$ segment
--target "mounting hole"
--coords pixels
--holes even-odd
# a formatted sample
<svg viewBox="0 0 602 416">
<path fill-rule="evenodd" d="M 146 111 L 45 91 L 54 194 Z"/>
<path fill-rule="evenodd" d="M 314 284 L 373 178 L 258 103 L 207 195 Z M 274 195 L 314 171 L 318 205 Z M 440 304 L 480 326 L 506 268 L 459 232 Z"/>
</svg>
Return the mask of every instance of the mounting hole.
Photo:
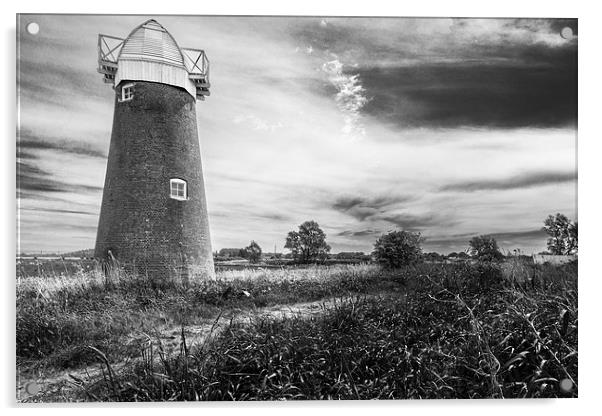
<svg viewBox="0 0 602 416">
<path fill-rule="evenodd" d="M 34 395 L 40 392 L 40 385 L 35 382 L 28 382 L 25 386 L 25 391 L 28 393 L 26 394 Z"/>
<path fill-rule="evenodd" d="M 40 29 L 38 24 L 34 22 L 30 22 L 26 27 L 27 32 L 30 34 L 35 35 L 39 33 L 39 29 Z"/>
<path fill-rule="evenodd" d="M 561 37 L 565 39 L 572 39 L 573 37 L 573 31 L 571 27 L 564 27 L 561 31 Z"/>
<path fill-rule="evenodd" d="M 560 382 L 560 388 L 562 392 L 567 393 L 571 392 L 571 391 L 573 388 L 573 384 L 571 380 L 567 379 L 562 379 Z"/>
</svg>

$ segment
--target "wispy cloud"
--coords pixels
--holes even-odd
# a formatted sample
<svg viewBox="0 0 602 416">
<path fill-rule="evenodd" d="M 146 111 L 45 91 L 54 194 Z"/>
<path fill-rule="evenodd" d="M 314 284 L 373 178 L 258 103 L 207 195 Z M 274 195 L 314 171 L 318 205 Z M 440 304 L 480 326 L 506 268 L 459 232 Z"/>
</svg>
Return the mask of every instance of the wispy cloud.
<svg viewBox="0 0 602 416">
<path fill-rule="evenodd" d="M 345 230 L 338 233 L 337 234 L 338 236 L 354 238 L 359 237 L 373 237 L 381 234 L 382 232 L 378 230 L 370 229 L 366 229 L 357 231 L 351 230 Z"/>
<path fill-rule="evenodd" d="M 44 208 L 23 208 L 24 211 L 32 211 L 50 213 L 69 214 L 73 214 L 88 215 L 95 216 L 99 214 L 97 212 L 93 212 L 77 210 L 60 209 Z"/>
<path fill-rule="evenodd" d="M 385 212 L 384 208 L 394 206 L 414 199 L 413 197 L 402 195 L 401 196 L 387 195 L 371 197 L 357 195 L 355 196 L 343 196 L 336 198 L 332 204 L 332 208 L 338 211 L 343 212 L 355 218 L 360 221 L 363 221 L 369 218 Z"/>
<path fill-rule="evenodd" d="M 29 157 L 33 157 L 27 152 L 23 153 L 23 149 L 38 150 L 52 150 L 56 151 L 105 159 L 107 155 L 105 151 L 95 148 L 92 144 L 81 142 L 76 142 L 62 139 L 52 140 L 54 141 L 25 138 L 17 141 L 17 149 L 18 155 L 30 155 Z"/>
<path fill-rule="evenodd" d="M 525 188 L 571 182 L 575 182 L 577 178 L 576 172 L 534 172 L 514 176 L 507 178 L 471 181 L 449 184 L 440 188 L 441 191 L 453 191 L 470 192 L 488 190 L 508 190 L 521 188 Z"/>
<path fill-rule="evenodd" d="M 272 132 L 284 126 L 281 122 L 274 123 L 270 123 L 254 115 L 246 114 L 248 115 L 244 115 L 236 116 L 233 121 L 237 124 L 246 123 L 250 123 L 255 130 L 266 131 L 270 131 Z"/>
<path fill-rule="evenodd" d="M 52 192 L 100 192 L 103 188 L 99 186 L 92 186 L 83 184 L 69 183 L 54 179 L 54 175 L 31 164 L 21 161 L 17 161 L 17 183 L 18 191 L 22 190 L 27 191 Z"/>
<path fill-rule="evenodd" d="M 361 122 L 361 115 L 360 111 L 369 100 L 366 96 L 366 89 L 361 85 L 359 74 L 349 74 L 344 71 L 343 64 L 336 55 L 333 55 L 334 59 L 323 64 L 322 69 L 327 74 L 328 79 L 337 90 L 335 98 L 338 107 L 343 114 L 345 123 L 342 129 L 343 133 L 350 136 L 364 136 L 366 132 L 364 127 Z"/>
<path fill-rule="evenodd" d="M 420 214 L 398 213 L 393 214 L 387 214 L 380 217 L 383 220 L 393 224 L 401 229 L 411 231 L 420 231 L 428 227 L 436 225 L 453 225 L 454 221 L 449 218 L 442 218 L 441 216 L 433 214 Z"/>
</svg>

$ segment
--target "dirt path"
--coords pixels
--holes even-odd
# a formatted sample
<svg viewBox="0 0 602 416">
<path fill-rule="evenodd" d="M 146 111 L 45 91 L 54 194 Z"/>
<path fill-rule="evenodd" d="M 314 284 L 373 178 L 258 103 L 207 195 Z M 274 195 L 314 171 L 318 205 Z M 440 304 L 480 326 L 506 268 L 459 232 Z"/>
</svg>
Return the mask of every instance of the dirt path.
<svg viewBox="0 0 602 416">
<path fill-rule="evenodd" d="M 211 338 L 217 336 L 232 323 L 245 323 L 260 319 L 282 319 L 290 317 L 303 317 L 308 318 L 322 313 L 333 306 L 348 299 L 339 297 L 310 302 L 283 305 L 279 305 L 251 310 L 229 310 L 215 320 L 185 327 L 166 326 L 158 329 L 154 336 L 143 334 L 133 337 L 125 342 L 138 342 L 142 346 L 152 344 L 157 352 L 161 346 L 166 355 L 179 352 L 182 347 L 182 332 L 188 348 L 204 345 Z M 21 377 L 17 374 L 17 402 L 42 402 L 71 401 L 83 392 L 83 385 L 93 383 L 102 379 L 106 373 L 106 366 L 98 363 L 88 367 L 55 372 L 38 376 Z M 115 374 L 119 374 L 137 359 L 131 359 L 109 364 Z"/>
</svg>

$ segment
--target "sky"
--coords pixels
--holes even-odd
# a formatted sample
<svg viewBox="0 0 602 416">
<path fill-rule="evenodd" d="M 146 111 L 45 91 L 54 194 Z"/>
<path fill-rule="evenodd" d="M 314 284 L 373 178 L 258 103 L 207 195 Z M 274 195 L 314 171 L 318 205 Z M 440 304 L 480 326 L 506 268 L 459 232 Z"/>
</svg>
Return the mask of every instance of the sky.
<svg viewBox="0 0 602 416">
<path fill-rule="evenodd" d="M 402 229 L 423 234 L 423 250 L 444 253 L 465 250 L 472 235 L 493 234 L 502 249 L 530 254 L 545 250 L 546 236 L 541 230 L 545 217 L 558 211 L 577 221 L 577 21 L 573 19 L 514 19 L 247 17 L 21 15 L 18 29 L 18 86 L 17 188 L 19 252 L 65 252 L 94 247 L 112 125 L 114 92 L 97 71 L 97 33 L 123 37 L 148 18 L 155 18 L 172 34 L 181 47 L 204 49 L 211 63 L 211 97 L 197 103 L 197 117 L 213 249 L 243 247 L 255 239 L 265 251 L 282 250 L 287 233 L 308 219 L 319 222 L 333 251 L 371 251 L 376 238 L 389 231 Z M 25 29 L 29 22 L 39 23 L 40 32 L 32 36 Z"/>
</svg>

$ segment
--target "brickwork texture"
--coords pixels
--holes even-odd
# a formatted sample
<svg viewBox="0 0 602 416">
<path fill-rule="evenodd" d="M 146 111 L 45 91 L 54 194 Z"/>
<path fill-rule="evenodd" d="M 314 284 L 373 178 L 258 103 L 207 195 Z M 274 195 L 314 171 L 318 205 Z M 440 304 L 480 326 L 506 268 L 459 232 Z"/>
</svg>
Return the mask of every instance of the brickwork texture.
<svg viewBox="0 0 602 416">
<path fill-rule="evenodd" d="M 174 274 L 181 276 L 203 278 L 215 278 L 214 270 L 195 109 L 196 100 L 183 89 L 165 84 L 149 82 L 134 82 L 134 95 L 132 100 L 120 102 L 121 85 L 116 87 L 114 119 L 95 251 L 95 256 L 102 260 L 109 260 L 111 253 L 119 263 L 140 273 L 160 277 Z M 170 198 L 170 179 L 181 179 L 187 181 L 188 199 L 184 201 Z"/>
</svg>

